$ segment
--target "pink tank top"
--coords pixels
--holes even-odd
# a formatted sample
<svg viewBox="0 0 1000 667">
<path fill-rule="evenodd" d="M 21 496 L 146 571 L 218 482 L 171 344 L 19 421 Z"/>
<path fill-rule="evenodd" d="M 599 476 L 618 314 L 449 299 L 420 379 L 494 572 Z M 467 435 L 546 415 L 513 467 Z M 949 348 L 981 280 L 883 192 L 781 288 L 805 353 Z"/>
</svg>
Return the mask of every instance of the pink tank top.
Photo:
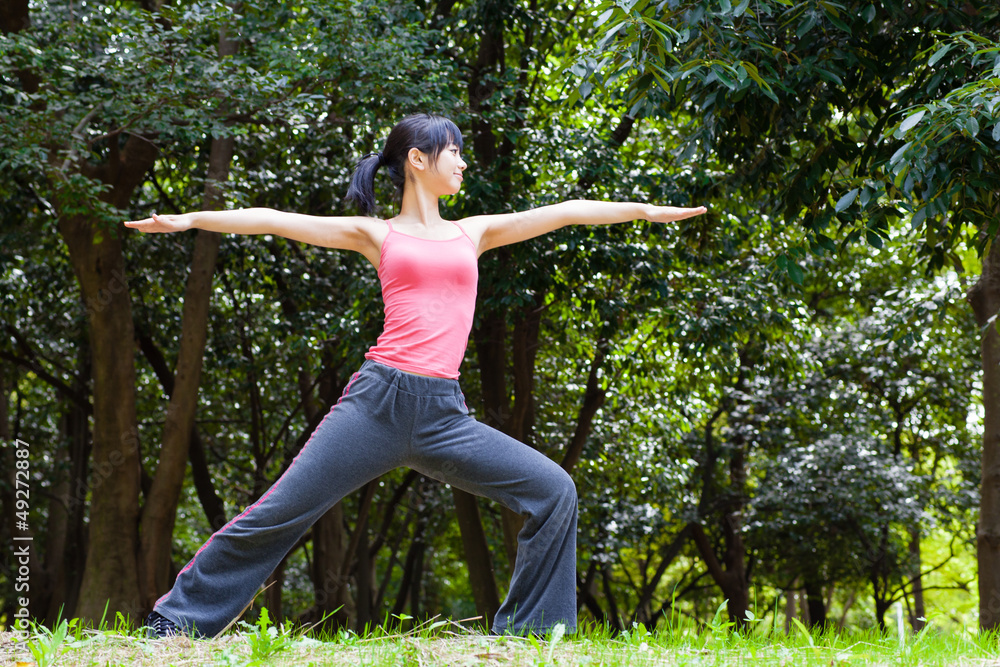
<svg viewBox="0 0 1000 667">
<path fill-rule="evenodd" d="M 378 273 L 381 282 L 385 316 L 384 328 L 376 343 L 366 354 L 365 358 L 408 372 L 455 379 L 459 377 L 459 368 L 464 356 L 474 316 L 478 280 L 477 249 L 460 225 L 461 236 L 446 240 L 423 239 L 397 232 L 388 221 L 389 231 L 382 243 Z"/>
</svg>

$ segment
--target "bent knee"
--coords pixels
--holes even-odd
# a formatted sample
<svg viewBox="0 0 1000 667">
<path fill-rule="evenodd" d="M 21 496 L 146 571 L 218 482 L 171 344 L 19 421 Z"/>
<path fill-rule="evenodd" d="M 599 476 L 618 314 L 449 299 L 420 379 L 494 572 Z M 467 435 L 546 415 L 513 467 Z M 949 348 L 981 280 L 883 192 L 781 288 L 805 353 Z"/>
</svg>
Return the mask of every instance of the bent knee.
<svg viewBox="0 0 1000 667">
<path fill-rule="evenodd" d="M 566 471 L 559 467 L 557 473 L 553 475 L 549 483 L 552 497 L 562 503 L 570 503 L 574 506 L 576 505 L 578 496 L 574 480 Z"/>
</svg>

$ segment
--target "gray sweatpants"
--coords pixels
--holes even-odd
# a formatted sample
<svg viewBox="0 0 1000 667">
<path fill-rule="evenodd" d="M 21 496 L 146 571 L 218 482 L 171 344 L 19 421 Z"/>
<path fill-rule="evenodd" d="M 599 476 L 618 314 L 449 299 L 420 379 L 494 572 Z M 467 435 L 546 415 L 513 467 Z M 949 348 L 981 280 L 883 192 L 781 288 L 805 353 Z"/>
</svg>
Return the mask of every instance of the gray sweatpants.
<svg viewBox="0 0 1000 667">
<path fill-rule="evenodd" d="M 562 621 L 570 632 L 576 628 L 576 544 L 577 494 L 571 477 L 556 463 L 532 448 L 470 417 L 457 380 L 425 377 L 405 372 L 368 360 L 352 378 L 340 398 L 280 479 L 258 500 L 213 535 L 180 572 L 172 589 L 157 602 L 155 610 L 187 631 L 202 636 L 214 636 L 240 614 L 285 555 L 314 522 L 342 498 L 378 476 L 402 465 L 455 487 L 498 502 L 526 518 L 518 538 L 518 553 L 508 593 L 493 622 L 494 632 L 542 632 Z"/>
</svg>

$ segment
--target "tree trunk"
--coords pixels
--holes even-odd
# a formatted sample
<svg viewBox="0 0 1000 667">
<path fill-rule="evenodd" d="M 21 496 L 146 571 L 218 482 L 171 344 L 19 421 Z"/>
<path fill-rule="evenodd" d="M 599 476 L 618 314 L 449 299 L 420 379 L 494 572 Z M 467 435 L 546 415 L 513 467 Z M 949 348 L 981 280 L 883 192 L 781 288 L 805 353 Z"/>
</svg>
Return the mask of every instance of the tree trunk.
<svg viewBox="0 0 1000 667">
<path fill-rule="evenodd" d="M 76 615 L 95 621 L 106 611 L 136 615 L 139 610 L 137 564 L 136 559 L 139 474 L 138 439 L 135 411 L 135 380 L 131 311 L 117 226 L 60 211 L 58 217 L 58 229 L 66 244 L 88 313 L 88 331 L 94 376 L 94 440 L 88 553 L 81 588 L 81 603 Z M 110 187 L 100 198 L 122 209 L 154 160 L 157 151 L 149 143 L 130 136 L 123 147 L 116 141 L 109 142 L 110 158 L 99 167 L 65 160 L 64 170 L 78 170 Z M 5 34 L 30 27 L 29 2 L 20 1 L 0 3 L 0 26 Z M 25 90 L 32 93 L 39 88 L 39 73 L 32 71 L 16 72 Z M 51 158 L 56 165 L 62 159 L 55 145 Z"/>
<path fill-rule="evenodd" d="M 746 613 L 750 605 L 750 590 L 747 578 L 746 559 L 746 551 L 744 545 L 742 531 L 742 512 L 732 512 L 724 521 L 724 531 L 726 535 L 726 566 L 730 581 L 730 585 L 727 594 L 729 601 L 727 608 L 730 619 L 736 623 L 738 627 L 744 627 L 746 623 Z"/>
<path fill-rule="evenodd" d="M 746 565 L 746 553 L 742 531 L 742 512 L 746 481 L 745 456 L 745 444 L 741 436 L 737 436 L 731 445 L 730 473 L 731 489 L 722 507 L 722 514 L 719 524 L 724 540 L 724 552 L 720 561 L 708 539 L 701 524 L 695 523 L 690 525 L 695 543 L 715 583 L 719 586 L 727 600 L 727 610 L 731 621 L 741 628 L 746 626 L 746 612 L 749 608 L 750 594 Z M 709 453 L 707 465 L 713 466 L 714 453 Z M 715 452 L 714 446 L 708 441 L 706 447 Z M 707 501 L 703 490 L 702 505 Z"/>
<path fill-rule="evenodd" d="M 582 402 L 578 414 L 576 427 L 561 464 L 566 472 L 571 473 L 581 458 L 584 446 L 592 430 L 594 418 L 606 400 L 606 392 L 600 385 L 598 372 L 606 356 L 607 348 L 607 341 L 599 341 L 598 346 L 588 372 L 588 378 Z"/>
<path fill-rule="evenodd" d="M 64 241 L 87 308 L 89 343 L 93 381 L 93 437 L 91 495 L 88 547 L 77 615 L 94 621 L 119 611 L 138 619 L 143 608 L 138 586 L 138 528 L 140 467 L 135 399 L 134 333 L 130 297 L 126 280 L 120 227 L 78 215 L 60 215 L 58 227 Z M 87 175 L 112 187 L 101 198 L 120 208 L 124 208 L 156 158 L 156 149 L 146 141 L 129 137 L 123 148 L 113 141 L 108 162 L 99 167 L 81 166 Z"/>
<path fill-rule="evenodd" d="M 705 460 L 701 463 L 702 490 L 699 502 L 699 515 L 705 517 L 710 505 L 718 503 L 720 516 L 718 525 L 724 540 L 724 551 L 720 560 L 708 539 L 700 522 L 691 525 L 694 540 L 711 576 L 726 597 L 729 618 L 739 628 L 745 628 L 747 623 L 746 613 L 749 608 L 750 594 L 742 527 L 743 509 L 746 501 L 747 473 L 746 469 L 747 443 L 743 435 L 737 431 L 729 445 L 729 489 L 721 491 L 722 497 L 716 499 L 720 491 L 713 481 L 713 472 L 722 453 L 715 443 L 715 421 L 724 414 L 731 414 L 736 407 L 730 399 L 725 399 L 705 425 Z M 752 349 L 749 345 L 739 352 L 740 366 L 733 389 L 744 391 L 748 374 L 756 364 Z"/>
<path fill-rule="evenodd" d="M 483 617 L 486 627 L 490 628 L 500 603 L 491 556 L 482 523 L 476 496 L 452 487 L 454 501 L 464 548 L 465 557 L 469 570 L 470 584 L 478 615 Z"/>
<path fill-rule="evenodd" d="M 785 621 L 784 628 L 786 635 L 791 633 L 792 625 L 792 621 L 796 616 L 796 590 L 794 586 L 798 582 L 796 580 L 789 589 L 784 592 L 785 596 Z"/>
<path fill-rule="evenodd" d="M 668 568 L 680 554 L 686 542 L 691 536 L 692 527 L 688 524 L 674 538 L 668 546 L 661 551 L 661 560 L 654 574 L 643 588 L 638 599 L 634 616 L 648 623 L 652 621 L 653 614 L 647 615 L 644 619 L 640 617 L 641 610 L 651 609 L 652 598 Z"/>
<path fill-rule="evenodd" d="M 411 606 L 411 614 L 414 618 L 419 620 L 423 611 L 422 603 L 422 586 L 425 564 L 426 544 L 421 533 L 421 538 L 418 544 L 418 549 L 411 572 L 411 588 L 410 592 Z"/>
<path fill-rule="evenodd" d="M 354 603 L 351 597 L 343 565 L 346 556 L 347 542 L 343 527 L 343 505 L 339 501 L 319 519 L 312 528 L 313 560 L 311 573 L 314 589 L 316 619 L 312 622 L 318 622 L 325 617 L 321 628 L 328 630 L 335 630 L 347 626 L 351 617 L 355 616 Z"/>
<path fill-rule="evenodd" d="M 45 609 L 44 619 L 48 624 L 54 621 L 50 614 L 57 596 L 61 605 L 64 599 L 57 593 L 65 579 L 65 563 L 63 557 L 69 532 L 70 478 L 60 473 L 59 481 L 52 486 L 46 529 L 47 536 L 43 569 L 45 573 L 45 589 L 41 607 Z M 67 470 L 68 451 L 60 449 L 56 455 L 57 466 Z M 66 422 L 70 419 L 70 415 L 64 415 L 62 430 L 65 438 L 68 434 L 69 428 Z M 33 586 L 32 595 L 40 595 L 42 591 L 35 591 Z"/>
<path fill-rule="evenodd" d="M 872 575 L 871 578 L 874 592 L 875 616 L 876 626 L 881 633 L 886 632 L 887 627 L 885 621 L 885 615 L 891 606 L 887 599 L 884 595 L 880 595 L 881 588 L 876 575 Z"/>
<path fill-rule="evenodd" d="M 90 348 L 92 356 L 94 408 L 93 451 L 88 554 L 83 578 L 78 616 L 97 622 L 106 613 L 123 612 L 134 618 L 140 615 L 142 604 L 138 596 L 137 550 L 138 544 L 137 531 L 140 469 L 135 401 L 134 340 L 130 300 L 125 279 L 121 242 L 114 231 L 100 228 L 99 223 L 73 216 L 61 218 L 59 228 L 68 248 L 84 301 L 88 304 Z"/>
<path fill-rule="evenodd" d="M 356 630 L 360 635 L 371 629 L 370 625 L 374 619 L 373 614 L 373 564 L 369 549 L 367 512 L 362 510 L 356 526 L 356 533 L 352 541 L 356 546 L 352 551 L 356 555 L 355 567 L 357 590 L 357 611 Z M 371 489 L 371 482 L 365 493 Z"/>
<path fill-rule="evenodd" d="M 85 466 L 89 433 L 87 428 L 89 419 L 87 412 L 77 403 L 69 401 L 61 425 L 63 440 L 68 443 L 67 449 L 60 449 L 57 455 L 62 469 L 58 483 L 53 486 L 50 500 L 44 568 L 45 572 L 47 600 L 45 618 L 46 623 L 56 623 L 57 617 L 68 618 L 74 615 L 76 598 L 83 565 L 80 554 L 84 553 L 83 536 L 83 497 L 73 492 L 78 488 L 78 480 L 85 485 L 85 475 L 79 474 Z"/>
<path fill-rule="evenodd" d="M 607 562 L 601 565 L 601 575 L 603 591 L 608 607 L 608 612 L 607 616 L 611 619 L 613 629 L 617 632 L 621 632 L 623 628 L 622 618 L 615 599 L 611 586 L 611 577 L 610 566 Z"/>
<path fill-rule="evenodd" d="M 506 380 L 506 322 L 500 315 L 492 314 L 483 317 L 479 326 L 472 330 L 480 373 L 480 380 L 483 404 L 485 413 L 481 421 L 490 426 L 506 432 L 511 418 L 511 409 L 508 398 Z"/>
<path fill-rule="evenodd" d="M 587 574 L 585 578 L 577 574 L 577 584 L 578 594 L 580 601 L 591 613 L 596 621 L 600 625 L 609 625 L 614 619 L 610 621 L 596 598 L 598 564 L 596 560 L 592 559 L 588 567 Z"/>
<path fill-rule="evenodd" d="M 266 607 L 269 613 L 269 619 L 273 624 L 277 625 L 283 622 L 283 587 L 288 556 L 287 554 L 267 579 L 264 586 L 264 593 L 262 606 Z"/>
<path fill-rule="evenodd" d="M 823 595 L 822 587 L 816 582 L 807 578 L 804 587 L 808 612 L 808 623 L 811 628 L 818 628 L 822 629 L 827 623 L 827 618 L 825 601 Z"/>
<path fill-rule="evenodd" d="M 37 608 L 42 612 L 38 615 L 48 623 L 52 623 L 55 619 L 49 617 L 56 596 L 56 582 L 63 580 L 64 563 L 62 556 L 65 550 L 69 517 L 67 506 L 69 484 L 67 479 L 60 474 L 60 480 L 53 485 L 50 491 L 48 516 L 46 520 L 44 558 L 41 569 L 42 576 L 32 582 L 32 598 L 38 598 Z M 65 468 L 68 453 L 61 449 L 57 453 L 55 458 L 57 467 Z"/>
<path fill-rule="evenodd" d="M 980 514 L 977 529 L 977 556 L 978 560 L 980 628 L 985 631 L 1000 631 L 1000 336 L 997 331 L 1000 320 L 994 319 L 1000 311 L 1000 246 L 994 238 L 983 260 L 982 274 L 970 291 L 968 296 L 978 324 L 982 328 L 981 349 L 983 382 L 984 427 L 981 466 L 981 487 Z"/>
<path fill-rule="evenodd" d="M 420 589 L 424 563 L 424 555 L 426 550 L 425 533 L 429 517 L 429 511 L 422 507 L 419 512 L 415 522 L 413 535 L 402 568 L 403 572 L 396 599 L 394 603 L 392 613 L 397 616 L 403 613 L 408 599 L 411 607 L 410 615 L 419 623 L 420 609 Z"/>
<path fill-rule="evenodd" d="M 66 498 L 66 509 L 68 516 L 63 552 L 51 554 L 54 559 L 62 559 L 59 565 L 54 564 L 53 594 L 46 617 L 52 621 L 61 614 L 62 619 L 75 616 L 85 563 L 87 548 L 87 528 L 85 524 L 87 485 L 87 468 L 91 452 L 91 435 L 89 429 L 89 414 L 87 408 L 71 401 L 66 420 L 66 434 L 69 450 L 68 488 Z M 77 378 L 77 389 L 84 394 L 91 372 L 89 366 L 89 353 L 84 342 L 79 348 L 81 356 L 80 371 Z"/>
<path fill-rule="evenodd" d="M 724 563 L 720 562 L 707 538 L 703 528 L 700 524 L 691 524 L 692 536 L 702 558 L 706 564 L 711 577 L 720 588 L 727 601 L 727 609 L 730 620 L 741 628 L 746 626 L 746 611 L 749 607 L 749 588 L 745 579 L 745 571 L 742 558 L 732 557 L 742 550 L 742 536 L 732 534 L 733 525 L 726 525 L 722 528 L 726 534 L 726 553 Z"/>
<path fill-rule="evenodd" d="M 910 620 L 911 627 L 915 633 L 919 632 L 926 626 L 926 612 L 921 571 L 922 567 L 921 550 L 921 535 L 919 525 L 910 530 L 911 539 L 909 547 L 911 564 L 914 573 L 913 584 L 913 597 L 914 601 L 913 610 Z"/>
<path fill-rule="evenodd" d="M 469 71 L 467 94 L 472 116 L 472 146 L 481 173 L 489 174 L 504 201 L 509 201 L 508 195 L 511 187 L 511 157 L 514 147 L 511 141 L 497 138 L 490 112 L 493 95 L 504 78 L 497 76 L 504 70 L 506 27 L 500 13 L 499 20 L 484 26 L 477 44 L 475 60 L 467 63 Z M 507 330 L 506 312 L 500 307 L 491 312 L 481 311 L 481 325 L 473 332 L 480 366 L 484 407 L 486 411 L 484 422 L 509 434 L 511 409 L 506 390 L 506 356 L 505 341 Z M 499 596 L 477 501 L 463 492 L 454 489 L 453 493 L 473 591 L 478 612 L 491 623 L 499 604 Z M 512 568 L 516 559 L 517 540 L 520 518 L 503 507 L 501 513 L 505 551 Z M 510 248 L 499 248 L 497 257 L 502 267 L 510 254 Z"/>
<path fill-rule="evenodd" d="M 526 444 L 533 446 L 533 431 L 535 412 L 535 371 L 542 311 L 544 307 L 545 293 L 537 293 L 531 303 L 521 310 L 519 319 L 514 323 L 512 341 L 512 355 L 514 394 L 513 408 L 510 424 L 506 431 L 509 435 Z"/>
<path fill-rule="evenodd" d="M 847 601 L 845 602 L 841 611 L 841 615 L 838 621 L 837 626 L 838 631 L 842 631 L 846 626 L 846 622 L 848 614 L 853 606 L 853 605 L 856 600 L 856 593 L 852 590 L 849 594 Z"/>
</svg>

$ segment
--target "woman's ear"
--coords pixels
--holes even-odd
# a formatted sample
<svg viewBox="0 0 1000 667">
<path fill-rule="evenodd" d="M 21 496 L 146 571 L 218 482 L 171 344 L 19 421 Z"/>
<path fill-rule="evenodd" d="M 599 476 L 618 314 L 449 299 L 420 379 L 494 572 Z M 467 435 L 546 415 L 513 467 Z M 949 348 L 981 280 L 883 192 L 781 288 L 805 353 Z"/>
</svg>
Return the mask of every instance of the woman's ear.
<svg viewBox="0 0 1000 667">
<path fill-rule="evenodd" d="M 426 155 L 417 148 L 413 146 L 407 153 L 407 161 L 410 167 L 423 172 L 428 166 Z"/>
</svg>

